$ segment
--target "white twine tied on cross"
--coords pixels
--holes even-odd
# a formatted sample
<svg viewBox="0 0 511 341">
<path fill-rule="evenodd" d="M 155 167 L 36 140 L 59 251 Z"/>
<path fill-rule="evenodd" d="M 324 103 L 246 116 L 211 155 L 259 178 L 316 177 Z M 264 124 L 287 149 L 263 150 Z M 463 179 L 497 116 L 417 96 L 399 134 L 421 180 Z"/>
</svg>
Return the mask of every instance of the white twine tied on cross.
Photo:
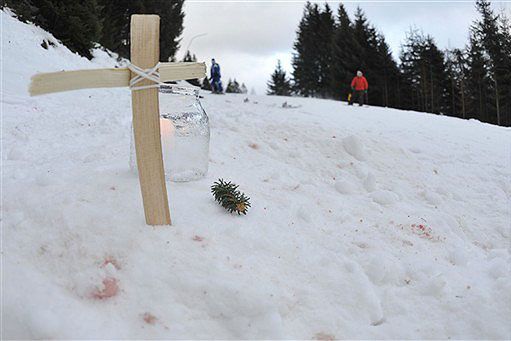
<svg viewBox="0 0 511 341">
<path fill-rule="evenodd" d="M 131 71 L 137 75 L 130 79 L 129 87 L 131 91 L 134 91 L 152 88 L 159 88 L 161 85 L 175 89 L 197 90 L 201 88 L 194 86 L 190 85 L 189 87 L 178 86 L 174 84 L 168 84 L 160 81 L 160 76 L 159 72 L 160 62 L 158 62 L 153 68 L 143 69 L 131 63 L 128 64 L 127 68 Z M 140 86 L 135 85 L 139 83 L 145 79 L 153 82 L 153 84 L 144 85 Z"/>
<path fill-rule="evenodd" d="M 130 79 L 129 88 L 133 91 L 152 88 L 157 88 L 164 83 L 160 81 L 160 76 L 158 70 L 160 66 L 159 61 L 153 68 L 143 69 L 131 63 L 127 66 L 129 70 L 136 74 L 136 76 Z M 142 86 L 135 86 L 139 83 L 145 79 L 153 82 L 153 84 L 144 85 Z"/>
</svg>

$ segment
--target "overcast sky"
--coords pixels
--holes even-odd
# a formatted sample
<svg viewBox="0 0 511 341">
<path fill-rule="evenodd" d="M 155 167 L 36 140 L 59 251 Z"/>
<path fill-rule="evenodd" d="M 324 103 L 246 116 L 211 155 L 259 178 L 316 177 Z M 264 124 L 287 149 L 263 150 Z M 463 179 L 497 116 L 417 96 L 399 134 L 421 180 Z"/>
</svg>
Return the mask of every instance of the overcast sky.
<svg viewBox="0 0 511 341">
<path fill-rule="evenodd" d="M 277 59 L 281 60 L 286 71 L 291 72 L 292 47 L 296 36 L 296 30 L 303 13 L 305 1 L 239 1 L 225 0 L 221 1 L 187 0 L 184 7 L 185 15 L 181 47 L 177 57 L 181 59 L 190 43 L 190 51 L 196 54 L 198 60 L 207 62 L 209 72 L 210 61 L 213 56 L 221 66 L 224 87 L 230 77 L 246 84 L 249 90 L 253 88 L 259 94 L 266 92 L 266 83 L 275 67 Z M 415 2 L 372 0 L 374 1 L 342 1 L 352 19 L 357 6 L 361 7 L 369 20 L 379 31 L 383 32 L 397 60 L 400 45 L 410 27 L 416 27 L 433 36 L 439 48 L 462 47 L 467 43 L 469 26 L 477 16 L 473 1 L 446 1 L 440 0 Z M 509 16 L 511 8 L 511 1 L 493 2 L 493 7 L 498 11 L 505 11 Z M 327 1 L 336 14 L 339 1 Z M 193 36 L 205 34 L 192 40 Z"/>
</svg>

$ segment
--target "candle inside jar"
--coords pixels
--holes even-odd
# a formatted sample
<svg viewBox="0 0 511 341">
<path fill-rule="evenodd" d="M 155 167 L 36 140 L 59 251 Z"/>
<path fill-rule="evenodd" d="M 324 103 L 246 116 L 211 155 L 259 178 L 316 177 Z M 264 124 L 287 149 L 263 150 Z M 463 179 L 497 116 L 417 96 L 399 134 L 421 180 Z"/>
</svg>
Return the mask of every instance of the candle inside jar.
<svg viewBox="0 0 511 341">
<path fill-rule="evenodd" d="M 160 117 L 160 129 L 162 148 L 164 167 L 167 170 L 171 169 L 171 161 L 173 149 L 175 148 L 175 128 L 170 118 Z"/>
<path fill-rule="evenodd" d="M 163 161 L 165 170 L 165 178 L 170 181 L 181 182 L 197 180 L 205 176 L 208 170 L 209 152 L 209 140 L 210 134 L 208 118 L 198 99 L 198 90 L 170 85 L 161 85 L 159 92 L 160 108 L 160 131 Z M 131 133 L 130 168 L 137 173 L 136 157 L 134 139 Z"/>
</svg>

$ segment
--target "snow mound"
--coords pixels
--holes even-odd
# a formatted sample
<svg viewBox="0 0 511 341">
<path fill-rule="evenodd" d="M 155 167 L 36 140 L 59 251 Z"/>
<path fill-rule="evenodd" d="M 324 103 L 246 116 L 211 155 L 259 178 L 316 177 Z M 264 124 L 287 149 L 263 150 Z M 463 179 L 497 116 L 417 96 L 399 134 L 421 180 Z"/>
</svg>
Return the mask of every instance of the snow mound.
<svg viewBox="0 0 511 341">
<path fill-rule="evenodd" d="M 358 137 L 353 135 L 352 135 L 343 139 L 343 144 L 346 151 L 352 156 L 356 159 L 360 161 L 365 161 L 366 159 L 366 153 L 362 143 Z"/>
<path fill-rule="evenodd" d="M 378 190 L 370 195 L 373 200 L 378 203 L 382 205 L 389 205 L 394 203 L 399 200 L 399 197 L 394 193 L 390 191 L 384 190 Z"/>
<path fill-rule="evenodd" d="M 202 102 L 209 116 L 212 130 L 209 174 L 198 182 L 168 184 L 173 226 L 153 228 L 145 226 L 138 180 L 128 167 L 131 121 L 129 89 L 93 89 L 30 98 L 26 92 L 31 75 L 39 72 L 117 65 L 106 51 L 96 50 L 92 62 L 72 53 L 45 31 L 21 22 L 2 11 L 2 243 L 2 339 L 434 339 L 511 339 L 510 208 L 511 130 L 473 121 L 381 108 L 368 108 L 363 113 L 340 102 L 315 99 L 254 96 L 204 94 Z M 213 201 L 208 188 L 219 178 L 234 181 L 251 198 L 252 206 L 246 217 L 230 215 Z M 45 40 L 55 43 L 46 49 L 40 45 Z"/>
<path fill-rule="evenodd" d="M 342 194 L 353 194 L 357 192 L 357 189 L 353 183 L 346 180 L 340 179 L 335 182 L 335 187 L 338 192 Z"/>
</svg>

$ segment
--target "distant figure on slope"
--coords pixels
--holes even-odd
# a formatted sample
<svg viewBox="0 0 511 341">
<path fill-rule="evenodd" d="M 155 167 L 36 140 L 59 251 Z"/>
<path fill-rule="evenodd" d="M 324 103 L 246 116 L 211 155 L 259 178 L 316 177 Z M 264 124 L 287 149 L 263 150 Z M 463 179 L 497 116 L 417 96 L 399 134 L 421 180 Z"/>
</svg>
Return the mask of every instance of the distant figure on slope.
<svg viewBox="0 0 511 341">
<path fill-rule="evenodd" d="M 349 99 L 349 105 L 352 105 L 355 99 L 358 98 L 359 107 L 364 104 L 364 98 L 366 103 L 368 102 L 367 97 L 368 83 L 366 79 L 361 71 L 357 71 L 357 75 L 353 79 L 351 83 L 351 87 L 352 93 Z"/>
<path fill-rule="evenodd" d="M 212 62 L 210 73 L 211 82 L 212 90 L 213 93 L 223 93 L 223 90 L 221 80 L 220 67 L 218 63 L 217 64 L 214 58 L 210 61 Z"/>
</svg>

